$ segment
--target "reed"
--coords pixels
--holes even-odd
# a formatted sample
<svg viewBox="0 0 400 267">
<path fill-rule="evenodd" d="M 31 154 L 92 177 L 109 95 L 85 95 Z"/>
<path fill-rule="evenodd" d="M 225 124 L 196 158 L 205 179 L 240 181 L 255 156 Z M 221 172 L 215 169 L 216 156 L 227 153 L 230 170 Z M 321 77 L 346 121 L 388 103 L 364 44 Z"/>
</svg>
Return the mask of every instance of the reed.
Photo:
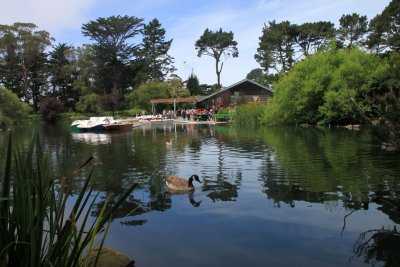
<svg viewBox="0 0 400 267">
<path fill-rule="evenodd" d="M 236 108 L 237 117 L 235 120 L 235 125 L 243 127 L 252 127 L 259 126 L 260 124 L 260 118 L 264 110 L 265 106 L 261 104 L 257 103 L 247 103 L 242 105 L 241 105 Z"/>
<path fill-rule="evenodd" d="M 33 267 L 42 266 L 87 266 L 87 255 L 94 247 L 95 240 L 99 240 L 99 253 L 104 242 L 112 214 L 132 192 L 137 184 L 132 184 L 111 208 L 104 206 L 99 216 L 89 223 L 89 215 L 99 193 L 94 194 L 90 186 L 91 172 L 85 181 L 83 188 L 79 193 L 70 213 L 66 215 L 66 205 L 69 196 L 65 178 L 57 184 L 57 180 L 52 176 L 47 167 L 47 159 L 40 150 L 36 134 L 26 154 L 22 153 L 17 149 L 14 153 L 10 134 L 3 175 L 1 179 L 0 206 L 0 266 L 9 267 L 29 266 Z"/>
</svg>

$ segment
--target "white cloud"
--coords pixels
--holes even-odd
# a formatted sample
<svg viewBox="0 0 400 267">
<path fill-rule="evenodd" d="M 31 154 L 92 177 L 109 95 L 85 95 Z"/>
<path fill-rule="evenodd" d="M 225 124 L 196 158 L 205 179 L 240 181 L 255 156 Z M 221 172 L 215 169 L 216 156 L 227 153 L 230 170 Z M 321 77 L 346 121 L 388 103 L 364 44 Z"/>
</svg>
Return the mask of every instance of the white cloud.
<svg viewBox="0 0 400 267">
<path fill-rule="evenodd" d="M 0 21 L 1 24 L 12 24 L 16 22 L 30 22 L 36 24 L 41 30 L 45 30 L 53 34 L 57 34 L 67 29 L 76 29 L 80 30 L 81 25 L 84 18 L 84 14 L 87 9 L 91 7 L 95 0 L 70 0 L 66 1 L 60 0 L 15 0 L 11 1 L 5 1 L 2 4 L 2 13 Z"/>
</svg>

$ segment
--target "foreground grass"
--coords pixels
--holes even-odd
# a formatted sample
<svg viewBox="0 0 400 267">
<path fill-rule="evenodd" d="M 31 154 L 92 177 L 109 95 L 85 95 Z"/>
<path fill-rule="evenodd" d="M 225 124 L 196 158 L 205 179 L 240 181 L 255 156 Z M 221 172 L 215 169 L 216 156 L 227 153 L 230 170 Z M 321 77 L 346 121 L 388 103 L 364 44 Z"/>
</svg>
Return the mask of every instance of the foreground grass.
<svg viewBox="0 0 400 267">
<path fill-rule="evenodd" d="M 112 214 L 132 192 L 137 184 L 130 186 L 126 191 L 111 208 L 106 209 L 107 200 L 104 205 L 99 216 L 92 223 L 88 222 L 90 211 L 97 199 L 98 193 L 93 197 L 93 190 L 90 185 L 91 173 L 87 178 L 82 189 L 79 194 L 70 213 L 66 215 L 66 205 L 68 194 L 66 180 L 74 178 L 60 179 L 60 184 L 48 170 L 47 160 L 40 148 L 36 134 L 27 153 L 22 153 L 17 148 L 14 153 L 10 135 L 3 175 L 0 179 L 0 266 L 7 267 L 32 266 L 88 266 L 88 260 L 87 256 L 94 248 L 95 240 L 99 245 L 99 252 L 104 242 Z"/>
</svg>

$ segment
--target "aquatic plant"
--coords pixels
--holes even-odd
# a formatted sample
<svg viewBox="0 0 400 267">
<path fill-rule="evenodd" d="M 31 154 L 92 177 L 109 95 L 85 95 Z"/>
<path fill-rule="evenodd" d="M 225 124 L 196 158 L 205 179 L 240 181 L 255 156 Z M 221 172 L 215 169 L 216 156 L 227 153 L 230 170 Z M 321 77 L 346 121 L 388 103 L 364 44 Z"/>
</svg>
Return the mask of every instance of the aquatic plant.
<svg viewBox="0 0 400 267">
<path fill-rule="evenodd" d="M 393 229 L 386 229 L 384 228 L 371 230 L 361 233 L 354 246 L 353 251 L 355 256 L 363 258 L 364 262 L 373 266 L 378 262 L 385 262 L 384 266 L 399 266 L 400 262 L 399 252 L 400 238 L 400 234 L 394 226 Z"/>
<path fill-rule="evenodd" d="M 248 127 L 252 127 L 261 125 L 260 124 L 260 118 L 264 111 L 265 107 L 266 106 L 258 103 L 248 103 L 241 105 L 236 108 L 237 117 L 235 120 L 235 124 L 239 126 Z"/>
<path fill-rule="evenodd" d="M 95 241 L 100 243 L 98 251 L 100 251 L 105 240 L 111 216 L 135 188 L 136 184 L 131 185 L 122 196 L 109 208 L 105 202 L 99 216 L 89 223 L 89 215 L 99 193 L 94 194 L 93 190 L 90 186 L 92 170 L 86 179 L 82 188 L 76 198 L 72 208 L 66 208 L 68 199 L 67 180 L 73 178 L 73 174 L 63 179 L 54 179 L 48 169 L 47 159 L 43 154 L 38 143 L 36 134 L 27 152 L 23 153 L 17 148 L 14 154 L 10 135 L 3 174 L 1 178 L 0 195 L 0 266 L 7 267 L 29 266 L 33 267 L 40 266 L 88 266 L 88 260 L 87 256 L 94 248 Z M 95 157 L 91 157 L 82 168 Z"/>
</svg>

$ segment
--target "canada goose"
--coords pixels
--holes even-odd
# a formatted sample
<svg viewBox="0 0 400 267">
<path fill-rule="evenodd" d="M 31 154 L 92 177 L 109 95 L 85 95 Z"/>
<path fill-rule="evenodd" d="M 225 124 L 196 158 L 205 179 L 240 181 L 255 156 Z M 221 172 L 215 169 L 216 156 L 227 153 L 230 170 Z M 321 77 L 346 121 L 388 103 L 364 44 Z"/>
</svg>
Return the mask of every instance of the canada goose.
<svg viewBox="0 0 400 267">
<path fill-rule="evenodd" d="M 181 191 L 187 191 L 194 190 L 193 182 L 193 178 L 194 179 L 200 183 L 199 176 L 195 174 L 193 174 L 188 180 L 175 176 L 168 176 L 164 177 L 167 187 L 172 190 Z"/>
</svg>

